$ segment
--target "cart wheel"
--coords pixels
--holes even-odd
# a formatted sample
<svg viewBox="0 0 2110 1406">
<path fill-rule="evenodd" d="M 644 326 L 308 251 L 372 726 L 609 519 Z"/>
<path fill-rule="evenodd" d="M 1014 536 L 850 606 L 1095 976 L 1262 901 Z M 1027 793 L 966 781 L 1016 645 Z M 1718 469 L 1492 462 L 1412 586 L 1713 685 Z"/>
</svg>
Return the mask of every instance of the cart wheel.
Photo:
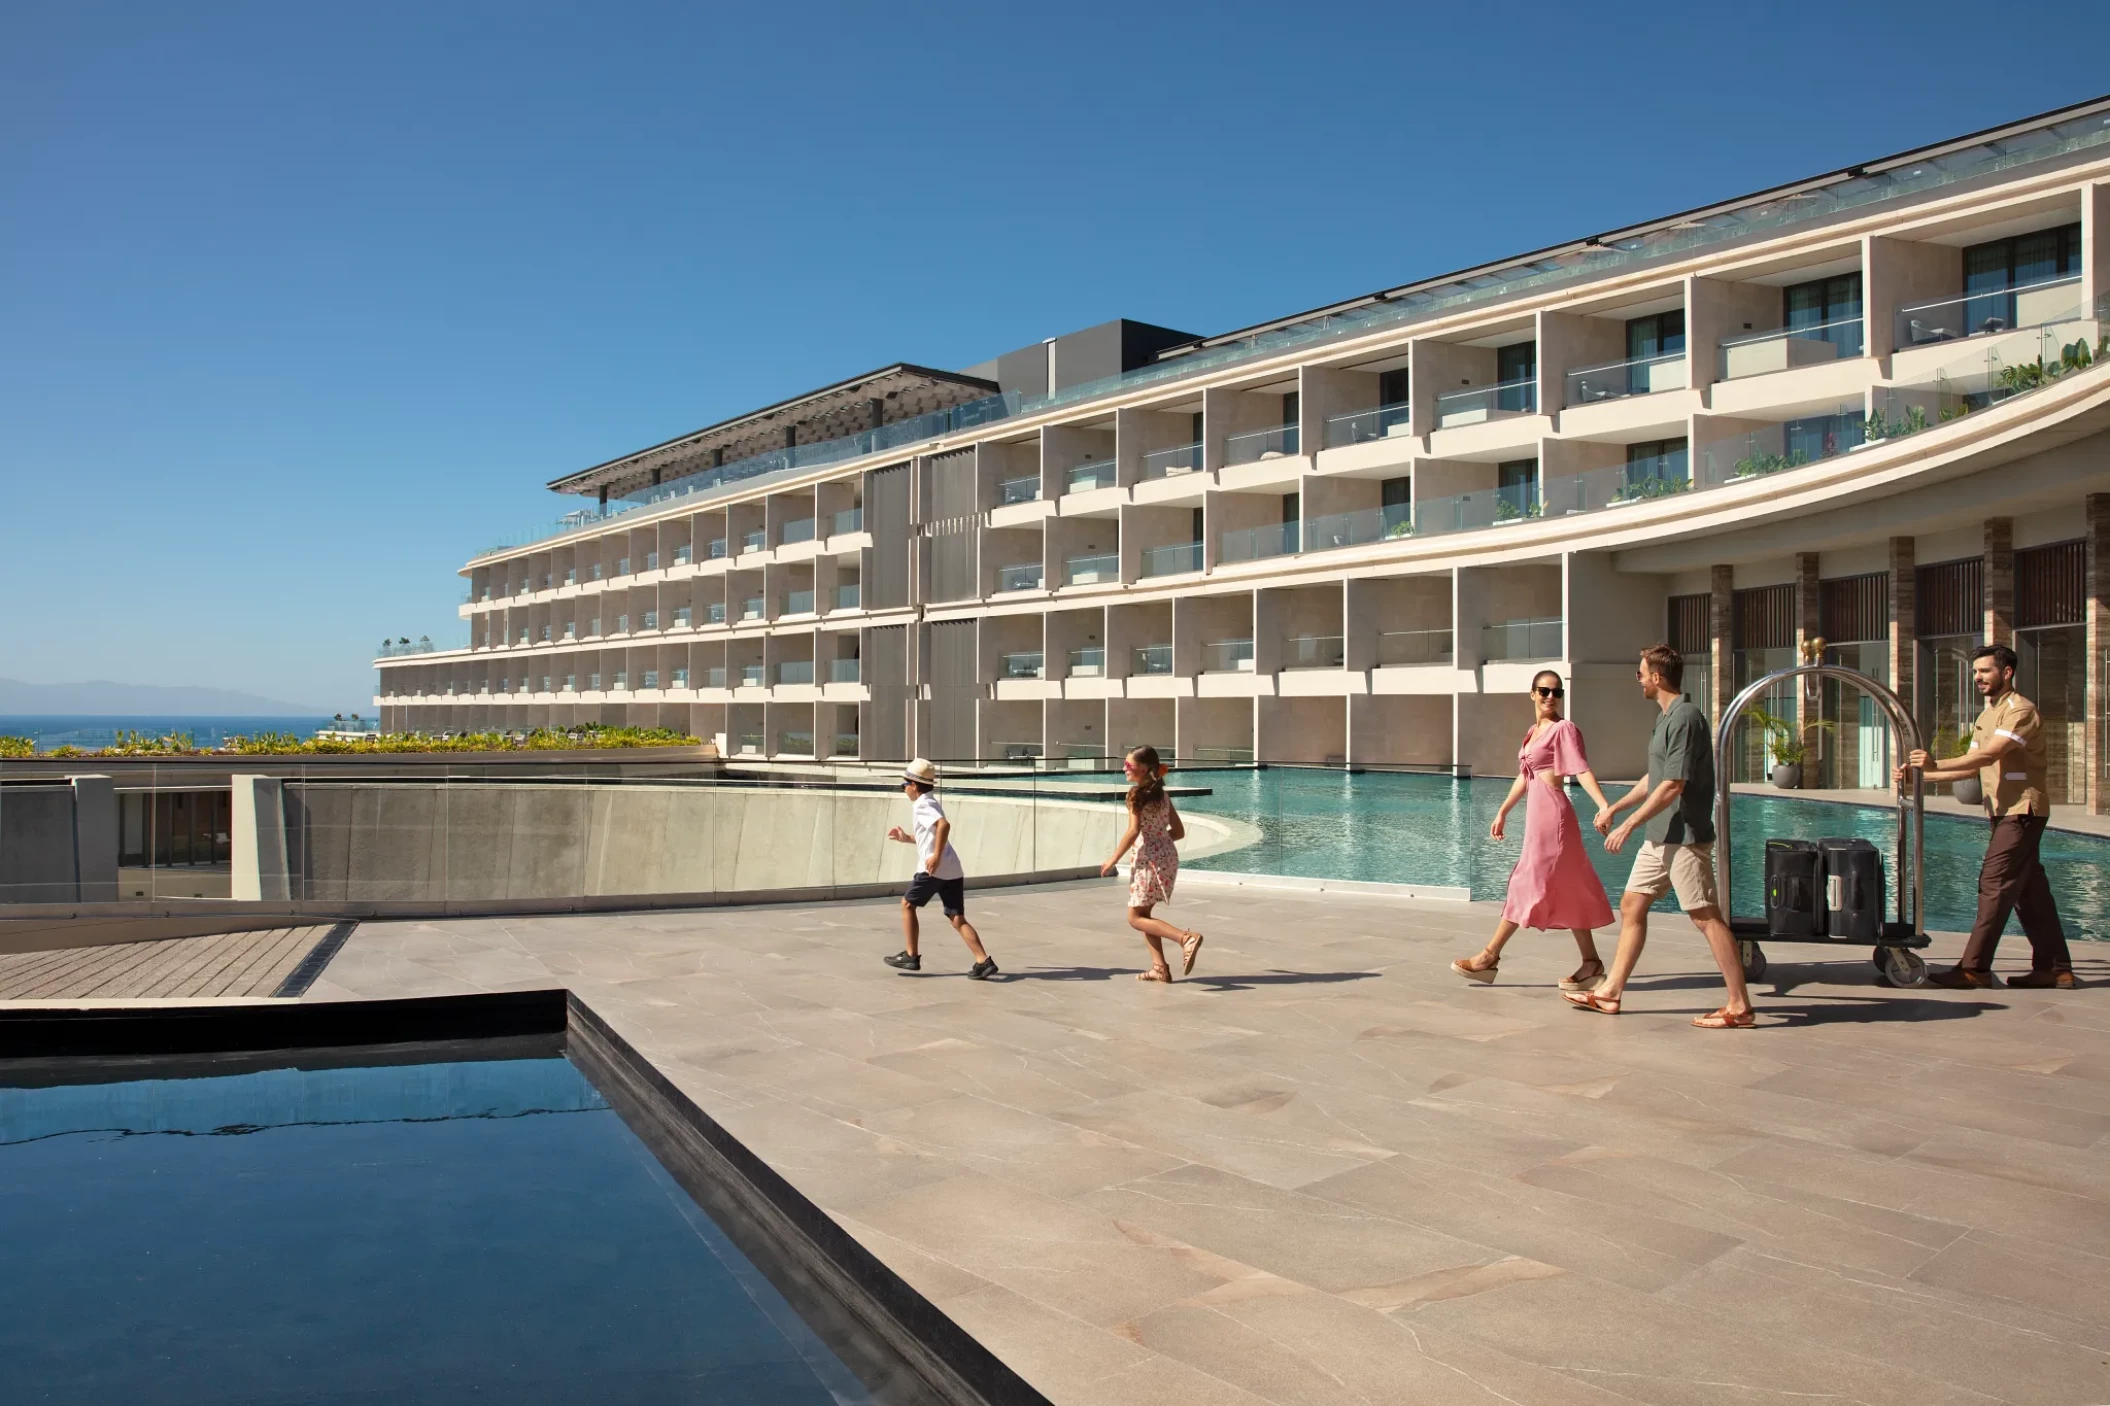
<svg viewBox="0 0 2110 1406">
<path fill-rule="evenodd" d="M 1904 947 L 1877 947 L 1872 957 L 1878 972 L 1878 983 L 1885 986 L 1901 988 L 1915 988 L 1925 985 L 1927 977 L 1926 962 L 1915 952 Z"/>
<path fill-rule="evenodd" d="M 1756 982 L 1764 978 L 1768 965 L 1766 956 L 1758 943 L 1753 941 L 1740 941 L 1739 946 L 1744 976 L 1747 982 Z"/>
</svg>

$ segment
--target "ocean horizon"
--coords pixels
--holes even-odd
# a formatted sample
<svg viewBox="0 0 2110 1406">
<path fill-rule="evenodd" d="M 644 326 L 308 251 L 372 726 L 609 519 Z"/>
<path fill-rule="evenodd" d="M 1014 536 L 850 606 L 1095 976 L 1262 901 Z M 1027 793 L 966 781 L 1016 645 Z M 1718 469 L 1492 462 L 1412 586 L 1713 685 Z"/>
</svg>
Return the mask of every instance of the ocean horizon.
<svg viewBox="0 0 2110 1406">
<path fill-rule="evenodd" d="M 41 753 L 68 745 L 89 749 L 113 745 L 120 730 L 157 737 L 186 732 L 198 747 L 217 747 L 233 737 L 275 732 L 307 737 L 334 721 L 330 715 L 205 715 L 145 714 L 111 715 L 78 714 L 0 715 L 0 736 L 27 737 Z"/>
</svg>

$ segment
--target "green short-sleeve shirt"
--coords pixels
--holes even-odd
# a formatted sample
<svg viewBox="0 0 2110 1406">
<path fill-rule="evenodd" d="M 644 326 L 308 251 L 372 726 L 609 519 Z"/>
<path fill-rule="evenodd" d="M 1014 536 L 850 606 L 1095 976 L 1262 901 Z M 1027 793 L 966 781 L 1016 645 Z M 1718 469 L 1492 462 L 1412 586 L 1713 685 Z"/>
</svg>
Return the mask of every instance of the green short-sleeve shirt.
<svg viewBox="0 0 2110 1406">
<path fill-rule="evenodd" d="M 1681 699 L 1659 715 L 1649 744 L 1648 777 L 1652 789 L 1666 780 L 1678 779 L 1686 783 L 1678 801 L 1646 822 L 1645 838 L 1660 844 L 1697 844 L 1713 842 L 1715 835 L 1712 814 L 1715 798 L 1715 777 L 1710 731 L 1705 714 L 1689 700 Z"/>
</svg>

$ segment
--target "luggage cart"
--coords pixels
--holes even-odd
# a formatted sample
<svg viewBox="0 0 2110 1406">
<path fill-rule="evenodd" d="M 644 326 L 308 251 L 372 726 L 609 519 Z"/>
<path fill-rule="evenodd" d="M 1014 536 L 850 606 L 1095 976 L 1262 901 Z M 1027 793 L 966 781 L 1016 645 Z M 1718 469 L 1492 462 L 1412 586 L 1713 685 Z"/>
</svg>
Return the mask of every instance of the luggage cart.
<svg viewBox="0 0 2110 1406">
<path fill-rule="evenodd" d="M 1899 696 L 1875 679 L 1843 666 L 1815 663 L 1778 670 L 1744 688 L 1725 711 L 1715 743 L 1717 847 L 1715 859 L 1722 912 L 1738 942 L 1747 981 L 1763 978 L 1767 963 L 1760 939 L 1852 947 L 1867 939 L 1774 936 L 1764 919 L 1737 919 L 1732 906 L 1732 840 L 1731 793 L 1727 780 L 1731 744 L 1748 708 L 1777 683 L 1796 678 L 1806 679 L 1806 689 L 1827 678 L 1849 684 L 1871 697 L 1887 716 L 1901 756 L 1921 746 L 1917 727 Z M 1871 956 L 1881 984 L 1914 988 L 1926 982 L 1926 964 L 1916 951 L 1930 945 L 1922 926 L 1923 901 L 1924 780 L 1918 768 L 1907 768 L 1907 780 L 1895 783 L 1897 824 L 1897 917 L 1883 924 Z"/>
</svg>

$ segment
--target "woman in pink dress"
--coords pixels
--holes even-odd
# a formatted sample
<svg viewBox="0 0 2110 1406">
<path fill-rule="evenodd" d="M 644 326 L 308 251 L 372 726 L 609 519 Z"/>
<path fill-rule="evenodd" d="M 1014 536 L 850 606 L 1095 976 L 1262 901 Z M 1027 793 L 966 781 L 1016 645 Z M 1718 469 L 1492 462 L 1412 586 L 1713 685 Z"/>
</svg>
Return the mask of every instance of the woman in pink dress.
<svg viewBox="0 0 2110 1406">
<path fill-rule="evenodd" d="M 1493 938 L 1478 955 L 1451 963 L 1453 971 L 1474 982 L 1493 983 L 1502 948 L 1520 926 L 1541 930 L 1567 928 L 1573 932 L 1582 957 L 1582 967 L 1560 983 L 1563 990 L 1593 989 L 1606 973 L 1594 943 L 1593 929 L 1613 922 L 1606 893 L 1583 846 L 1580 824 L 1565 792 L 1562 777 L 1574 775 L 1602 812 L 1610 806 L 1589 766 L 1579 728 L 1562 716 L 1564 692 L 1559 674 L 1544 670 L 1533 679 L 1532 692 L 1536 717 L 1519 751 L 1519 773 L 1490 827 L 1491 839 L 1503 840 L 1507 815 L 1529 791 L 1523 850 L 1509 880 L 1504 909 Z"/>
</svg>

